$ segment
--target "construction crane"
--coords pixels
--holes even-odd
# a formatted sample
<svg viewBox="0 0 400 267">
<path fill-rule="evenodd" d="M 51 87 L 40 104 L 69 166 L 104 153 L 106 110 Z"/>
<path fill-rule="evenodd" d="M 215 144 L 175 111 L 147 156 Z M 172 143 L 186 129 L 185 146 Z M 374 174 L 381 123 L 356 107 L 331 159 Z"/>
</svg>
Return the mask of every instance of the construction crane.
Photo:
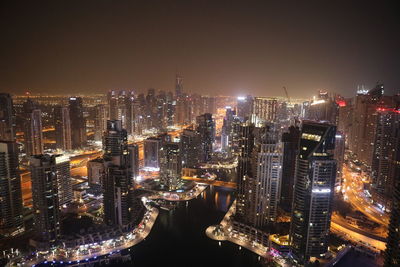
<svg viewBox="0 0 400 267">
<path fill-rule="evenodd" d="M 287 90 L 285 86 L 283 86 L 284 91 L 287 98 L 288 99 L 288 103 L 292 102 L 290 100 L 290 98 L 288 94 Z"/>
</svg>

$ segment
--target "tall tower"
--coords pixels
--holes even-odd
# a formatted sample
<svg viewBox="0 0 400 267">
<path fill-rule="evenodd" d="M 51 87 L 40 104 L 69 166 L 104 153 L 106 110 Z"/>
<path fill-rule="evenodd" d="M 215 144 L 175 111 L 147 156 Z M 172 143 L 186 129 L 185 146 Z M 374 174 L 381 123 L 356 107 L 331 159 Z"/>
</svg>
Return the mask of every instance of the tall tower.
<svg viewBox="0 0 400 267">
<path fill-rule="evenodd" d="M 70 161 L 68 156 L 60 155 L 52 155 L 53 158 L 54 156 L 54 163 L 56 166 L 57 181 L 59 201 L 59 206 L 65 205 L 71 202 L 73 198 L 72 181 L 71 182 L 70 169 Z"/>
<path fill-rule="evenodd" d="M 106 129 L 107 123 L 108 114 L 106 105 L 102 104 L 100 104 L 95 106 L 95 133 L 94 140 L 97 141 L 102 141 L 102 136 Z"/>
<path fill-rule="evenodd" d="M 41 111 L 36 103 L 29 99 L 24 103 L 24 130 L 25 150 L 27 155 L 38 155 L 43 153 L 43 143 L 42 126 Z"/>
<path fill-rule="evenodd" d="M 184 129 L 180 137 L 182 160 L 183 167 L 188 168 L 194 168 L 199 164 L 200 160 L 199 151 L 201 147 L 200 137 L 198 133 L 194 130 L 190 129 Z"/>
<path fill-rule="evenodd" d="M 181 154 L 179 146 L 179 143 L 174 143 L 170 142 L 162 145 L 162 147 L 160 150 L 160 183 L 162 187 L 168 190 L 174 190 L 178 189 L 179 182 L 181 181 L 182 163 Z"/>
<path fill-rule="evenodd" d="M 239 157 L 238 174 L 238 191 L 237 206 L 238 210 L 236 220 L 249 226 L 261 229 L 267 224 L 276 222 L 277 212 L 277 208 L 279 201 L 281 183 L 282 167 L 282 146 L 275 136 L 274 132 L 270 131 L 269 127 L 255 127 L 251 124 L 245 124 L 242 128 L 242 152 Z"/>
<path fill-rule="evenodd" d="M 59 202 L 57 171 L 56 157 L 48 155 L 36 155 L 31 157 L 30 162 L 30 168 L 32 180 L 32 191 L 34 220 L 37 237 L 40 241 L 46 242 L 50 247 L 55 245 L 60 237 L 60 225 Z"/>
<path fill-rule="evenodd" d="M 77 149 L 85 147 L 87 143 L 86 127 L 86 123 L 85 119 L 83 115 L 83 101 L 81 97 L 70 97 L 69 100 L 69 105 L 70 115 L 72 134 L 71 141 L 72 139 L 72 149 Z"/>
<path fill-rule="evenodd" d="M 23 217 L 22 197 L 20 177 L 19 174 L 18 149 L 15 142 L 7 141 L 0 141 L 0 218 L 0 233 L 6 236 L 18 234 L 24 230 Z"/>
<path fill-rule="evenodd" d="M 107 128 L 103 140 L 103 147 L 104 153 L 103 157 L 105 166 L 105 171 L 102 184 L 103 188 L 104 220 L 107 225 L 114 225 L 125 226 L 130 224 L 132 219 L 131 206 L 133 189 L 132 186 L 133 181 L 132 176 L 135 166 L 132 167 L 134 155 L 129 155 L 136 150 L 133 147 L 130 149 L 127 142 L 127 134 L 126 130 L 122 128 L 122 122 L 119 120 L 109 120 L 107 123 Z"/>
<path fill-rule="evenodd" d="M 290 243 L 292 251 L 301 263 L 307 262 L 310 257 L 319 257 L 327 252 L 329 231 L 330 227 L 334 188 L 336 173 L 336 161 L 333 157 L 333 152 L 335 144 L 335 139 L 336 127 L 329 124 L 319 123 L 308 121 L 303 121 L 300 138 L 299 147 L 299 153 L 297 158 L 296 173 L 290 231 Z"/>
<path fill-rule="evenodd" d="M 246 221 L 246 199 L 247 195 L 246 193 L 247 181 L 250 177 L 254 177 L 253 174 L 253 170 L 251 165 L 252 157 L 252 153 L 254 148 L 255 140 L 255 134 L 254 132 L 255 128 L 253 124 L 246 122 L 240 126 L 239 131 L 240 135 L 239 142 L 239 146 L 241 149 L 238 160 L 237 175 L 237 186 L 236 209 L 236 220 L 241 221 Z"/>
<path fill-rule="evenodd" d="M 394 122 L 392 126 L 391 138 L 392 150 L 389 155 L 389 180 L 391 184 L 387 185 L 393 187 L 391 197 L 392 195 L 391 216 L 387 240 L 386 250 L 384 255 L 385 259 L 384 265 L 385 267 L 396 266 L 400 265 L 400 219 L 400 119 L 398 118 Z M 400 110 L 398 107 L 395 113 L 400 117 Z"/>
<path fill-rule="evenodd" d="M 3 141 L 14 141 L 15 139 L 15 117 L 13 107 L 13 103 L 11 95 L 6 93 L 0 93 L 0 140 Z"/>
<path fill-rule="evenodd" d="M 156 137 L 151 137 L 144 140 L 144 166 L 148 168 L 159 168 L 159 151 L 161 148 L 161 139 Z"/>
<path fill-rule="evenodd" d="M 71 150 L 72 148 L 71 137 L 71 123 L 70 119 L 69 110 L 67 107 L 57 106 L 54 111 L 54 120 L 56 135 L 56 147 L 63 150 Z"/>
<path fill-rule="evenodd" d="M 181 97 L 183 93 L 183 77 L 178 74 L 176 74 L 175 85 L 175 93 L 177 98 Z"/>
<path fill-rule="evenodd" d="M 290 212 L 292 207 L 293 194 L 293 190 L 295 174 L 295 169 L 296 159 L 298 152 L 299 141 L 300 135 L 300 129 L 296 126 L 290 126 L 289 131 L 282 134 L 283 150 L 282 180 L 281 195 L 280 205 L 286 212 Z"/>
<path fill-rule="evenodd" d="M 203 162 L 207 162 L 211 160 L 211 154 L 213 151 L 213 144 L 215 140 L 215 123 L 212 117 L 212 114 L 208 113 L 204 113 L 206 114 L 201 115 L 196 118 L 197 128 L 198 129 L 196 129 L 200 136 L 201 142 L 201 151 L 202 155 L 201 159 Z"/>
</svg>

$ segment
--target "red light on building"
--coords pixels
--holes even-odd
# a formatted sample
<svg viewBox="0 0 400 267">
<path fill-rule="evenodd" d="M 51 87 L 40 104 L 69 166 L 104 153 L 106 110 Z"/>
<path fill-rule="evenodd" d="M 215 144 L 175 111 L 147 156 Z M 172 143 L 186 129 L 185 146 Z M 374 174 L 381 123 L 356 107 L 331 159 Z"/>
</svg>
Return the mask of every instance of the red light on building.
<svg viewBox="0 0 400 267">
<path fill-rule="evenodd" d="M 337 103 L 339 107 L 345 107 L 346 106 L 346 102 L 343 100 L 337 100 L 336 103 Z"/>
</svg>

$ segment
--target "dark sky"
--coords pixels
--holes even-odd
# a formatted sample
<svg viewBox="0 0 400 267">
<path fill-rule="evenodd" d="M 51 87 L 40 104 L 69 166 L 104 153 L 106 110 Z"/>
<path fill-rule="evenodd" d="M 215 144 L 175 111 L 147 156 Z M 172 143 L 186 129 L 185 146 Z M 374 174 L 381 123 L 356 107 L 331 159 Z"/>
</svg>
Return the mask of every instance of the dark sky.
<svg viewBox="0 0 400 267">
<path fill-rule="evenodd" d="M 0 2 L 0 91 L 22 93 L 28 89 L 34 93 L 86 93 L 104 92 L 114 88 L 134 88 L 139 91 L 151 88 L 173 90 L 176 69 L 184 76 L 185 91 L 207 94 L 239 95 L 245 93 L 266 96 L 283 95 L 282 86 L 286 86 L 292 97 L 310 96 L 320 88 L 352 96 L 358 83 L 371 87 L 378 81 L 384 82 L 388 93 L 398 92 L 400 88 L 400 18 L 397 8 L 384 1 L 281 1 L 225 1 L 174 1 L 170 0 L 150 1 L 87 0 L 49 1 L 4 1 Z"/>
</svg>

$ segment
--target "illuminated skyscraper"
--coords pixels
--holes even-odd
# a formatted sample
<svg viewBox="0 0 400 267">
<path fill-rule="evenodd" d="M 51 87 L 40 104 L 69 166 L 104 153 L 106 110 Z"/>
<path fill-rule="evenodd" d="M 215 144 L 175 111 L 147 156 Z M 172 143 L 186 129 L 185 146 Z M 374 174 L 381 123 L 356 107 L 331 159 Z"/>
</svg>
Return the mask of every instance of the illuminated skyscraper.
<svg viewBox="0 0 400 267">
<path fill-rule="evenodd" d="M 380 107 L 391 107 L 392 105 L 393 97 L 385 96 L 383 94 L 384 89 L 383 85 L 379 84 L 374 88 L 367 92 L 360 92 L 355 98 L 353 110 L 352 122 L 348 140 L 349 148 L 357 157 L 365 165 L 369 167 L 372 166 L 372 162 L 374 150 L 375 135 L 377 120 L 377 109 Z"/>
<path fill-rule="evenodd" d="M 338 110 L 338 106 L 334 99 L 330 96 L 329 96 L 327 92 L 319 91 L 318 96 L 313 99 L 310 104 L 306 118 L 310 120 L 318 122 L 322 121 L 331 123 L 337 125 Z"/>
<path fill-rule="evenodd" d="M 181 149 L 182 159 L 182 163 L 183 167 L 188 168 L 195 168 L 200 162 L 200 156 L 199 152 L 201 148 L 200 135 L 194 130 L 189 129 L 185 129 L 181 135 L 180 137 Z"/>
<path fill-rule="evenodd" d="M 279 201 L 281 183 L 282 167 L 282 145 L 277 139 L 275 134 L 267 126 L 259 127 L 255 127 L 251 124 L 241 126 L 242 131 L 241 142 L 242 153 L 239 155 L 238 176 L 238 192 L 237 205 L 236 220 L 241 223 L 261 230 L 267 224 L 275 222 L 277 217 L 277 209 Z"/>
<path fill-rule="evenodd" d="M 54 110 L 54 121 L 56 136 L 56 147 L 63 150 L 71 150 L 72 148 L 71 137 L 71 123 L 70 119 L 69 110 L 67 107 L 57 106 Z"/>
<path fill-rule="evenodd" d="M 18 234 L 24 230 L 23 217 L 22 197 L 21 186 L 19 171 L 18 150 L 16 142 L 6 141 L 0 141 L 0 218 L 0 233 L 5 236 Z"/>
<path fill-rule="evenodd" d="M 282 178 L 281 197 L 280 204 L 283 210 L 290 212 L 292 207 L 293 195 L 293 191 L 295 175 L 295 171 L 296 159 L 298 152 L 299 141 L 300 135 L 300 129 L 296 126 L 290 126 L 289 131 L 282 134 L 283 152 Z"/>
<path fill-rule="evenodd" d="M 38 107 L 37 103 L 33 102 L 30 98 L 24 104 L 24 134 L 25 150 L 27 155 L 39 155 L 43 153 L 43 143 L 42 126 L 41 111 Z"/>
<path fill-rule="evenodd" d="M 238 97 L 237 100 L 237 116 L 239 116 L 243 122 L 249 119 L 252 113 L 253 103 L 253 97 L 249 95 L 245 96 L 247 97 Z"/>
<path fill-rule="evenodd" d="M 107 128 L 103 140 L 103 147 L 104 153 L 103 157 L 104 161 L 104 173 L 102 178 L 104 214 L 104 222 L 109 225 L 115 225 L 124 226 L 131 225 L 133 218 L 132 219 L 133 183 L 133 176 L 136 166 L 132 166 L 137 160 L 135 155 L 129 153 L 137 153 L 135 146 L 129 147 L 127 140 L 127 134 L 126 130 L 122 128 L 122 122 L 119 120 L 109 120 L 107 123 Z"/>
<path fill-rule="evenodd" d="M 392 126 L 391 139 L 392 150 L 389 154 L 389 184 L 392 188 L 391 198 L 391 217 L 390 221 L 388 234 L 385 255 L 384 253 L 385 260 L 384 265 L 385 267 L 398 266 L 400 265 L 400 197 L 400 120 L 398 117 Z M 398 114 L 400 106 L 396 107 Z"/>
<path fill-rule="evenodd" d="M 255 129 L 254 125 L 248 122 L 243 124 L 239 127 L 240 136 L 239 141 L 240 153 L 238 158 L 237 177 L 237 186 L 236 209 L 236 220 L 246 222 L 246 212 L 247 192 L 246 188 L 247 181 L 250 177 L 254 177 L 254 171 L 251 164 L 252 160 L 252 153 L 254 148 L 255 142 L 255 135 L 254 131 Z"/>
<path fill-rule="evenodd" d="M 275 122 L 277 119 L 277 113 L 278 103 L 276 98 L 259 97 L 255 97 L 253 101 L 253 104 L 252 113 L 255 117 L 253 122 L 255 123 L 259 120 L 267 122 Z"/>
<path fill-rule="evenodd" d="M 182 96 L 183 92 L 183 77 L 178 74 L 176 74 L 175 85 L 175 94 L 177 98 L 180 98 Z"/>
<path fill-rule="evenodd" d="M 87 143 L 86 127 L 86 123 L 85 119 L 83 115 L 83 101 L 81 97 L 70 97 L 69 100 L 69 106 L 71 125 L 71 131 L 72 149 L 77 149 L 85 147 Z"/>
<path fill-rule="evenodd" d="M 169 190 L 174 190 L 178 189 L 179 184 L 181 181 L 182 164 L 181 153 L 179 146 L 179 143 L 174 143 L 171 142 L 163 144 L 160 150 L 160 183 L 162 188 Z"/>
<path fill-rule="evenodd" d="M 37 155 L 30 158 L 30 167 L 32 183 L 33 215 L 34 213 L 35 232 L 38 240 L 45 242 L 50 247 L 56 245 L 57 240 L 60 238 L 60 225 L 59 200 L 57 170 L 56 157 L 48 155 Z"/>
<path fill-rule="evenodd" d="M 335 145 L 334 158 L 336 159 L 337 163 L 337 172 L 335 186 L 339 187 L 342 183 L 343 166 L 344 162 L 345 148 L 345 136 L 342 132 L 338 131 L 336 132 L 335 141 Z"/>
<path fill-rule="evenodd" d="M 213 151 L 213 144 L 215 140 L 215 123 L 212 117 L 212 114 L 208 113 L 198 116 L 196 119 L 197 126 L 196 130 L 200 136 L 201 144 L 201 155 L 202 153 L 201 160 L 203 162 L 207 162 L 211 160 L 211 154 Z"/>
<path fill-rule="evenodd" d="M 60 207 L 67 204 L 71 202 L 73 198 L 72 183 L 70 173 L 70 161 L 68 156 L 60 155 L 53 155 L 54 159 L 54 163 L 56 164 L 58 189 L 59 203 Z"/>
<path fill-rule="evenodd" d="M 94 128 L 95 133 L 94 140 L 97 141 L 102 141 L 102 137 L 106 129 L 107 124 L 107 120 L 108 116 L 107 108 L 104 104 L 100 104 L 95 107 L 95 130 Z"/>
<path fill-rule="evenodd" d="M 329 124 L 319 123 L 308 121 L 303 121 L 301 131 L 297 161 L 290 232 L 289 238 L 292 251 L 296 259 L 302 263 L 307 262 L 310 257 L 321 257 L 327 252 L 328 244 L 328 238 L 331 220 L 332 206 L 336 172 L 336 161 L 333 157 L 333 152 L 335 145 L 335 141 L 336 127 Z"/>
<path fill-rule="evenodd" d="M 15 117 L 13 107 L 13 102 L 12 98 L 10 94 L 2 93 L 0 93 L 0 141 L 14 141 L 15 139 Z"/>
<path fill-rule="evenodd" d="M 144 140 L 144 166 L 146 167 L 155 168 L 159 168 L 159 151 L 161 148 L 161 138 L 151 137 Z"/>
<path fill-rule="evenodd" d="M 374 150 L 372 162 L 372 168 L 373 188 L 379 196 L 374 199 L 384 207 L 390 207 L 392 198 L 394 191 L 395 182 L 396 178 L 393 174 L 392 169 L 396 165 L 392 163 L 396 161 L 396 151 L 400 150 L 396 145 L 398 144 L 396 134 L 398 134 L 400 125 L 400 108 L 399 110 L 392 108 L 378 108 L 377 113 L 376 134 L 375 132 Z"/>
<path fill-rule="evenodd" d="M 128 147 L 128 163 L 130 175 L 131 178 L 133 183 L 135 182 L 139 175 L 139 163 L 140 165 L 139 156 L 139 146 L 136 144 L 129 144 Z"/>
</svg>

